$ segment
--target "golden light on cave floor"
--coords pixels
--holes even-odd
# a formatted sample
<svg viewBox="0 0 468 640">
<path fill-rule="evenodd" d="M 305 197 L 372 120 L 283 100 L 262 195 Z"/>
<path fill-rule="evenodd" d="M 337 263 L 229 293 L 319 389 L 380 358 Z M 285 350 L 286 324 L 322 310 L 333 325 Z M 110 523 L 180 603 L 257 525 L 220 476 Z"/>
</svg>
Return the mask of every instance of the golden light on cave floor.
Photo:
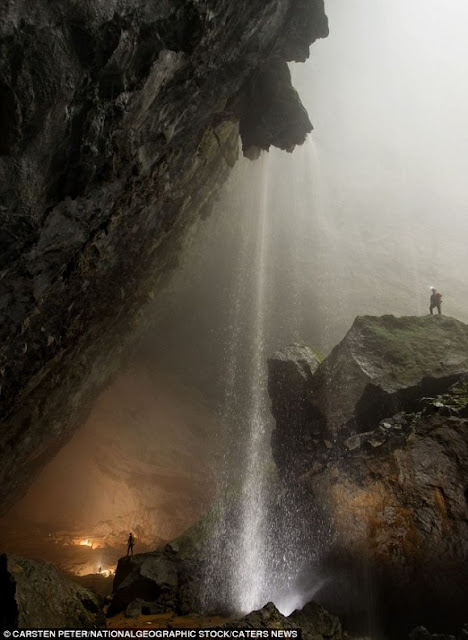
<svg viewBox="0 0 468 640">
<path fill-rule="evenodd" d="M 74 541 L 73 544 L 77 544 L 81 546 L 88 546 L 92 548 L 93 548 L 93 542 L 88 539 L 84 540 L 82 540 Z"/>
<path fill-rule="evenodd" d="M 101 580 L 113 577 L 119 559 L 126 554 L 126 533 L 122 532 L 121 536 L 93 536 L 68 530 L 53 531 L 37 526 L 32 530 L 20 521 L 9 521 L 8 525 L 4 522 L 1 531 L 0 545 L 9 552 L 41 561 L 51 562 L 66 573 L 82 578 L 86 576 L 93 575 Z M 156 546 L 149 547 L 137 539 L 135 553 L 147 551 Z"/>
</svg>

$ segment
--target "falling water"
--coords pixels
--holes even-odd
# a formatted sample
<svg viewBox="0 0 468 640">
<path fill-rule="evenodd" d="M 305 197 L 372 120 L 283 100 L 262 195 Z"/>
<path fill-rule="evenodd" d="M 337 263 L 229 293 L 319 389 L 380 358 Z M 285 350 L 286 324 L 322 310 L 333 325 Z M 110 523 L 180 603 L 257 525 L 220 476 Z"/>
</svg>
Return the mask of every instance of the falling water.
<svg viewBox="0 0 468 640">
<path fill-rule="evenodd" d="M 291 158 L 274 151 L 253 164 L 244 160 L 236 170 L 227 197 L 235 200 L 236 232 L 233 236 L 238 248 L 228 295 L 229 319 L 226 336 L 224 377 L 224 402 L 221 412 L 222 431 L 234 434 L 230 446 L 222 454 L 218 472 L 220 492 L 223 496 L 216 518 L 214 534 L 207 565 L 207 603 L 226 598 L 229 607 L 238 612 L 249 612 L 273 599 L 286 614 L 305 602 L 321 585 L 310 578 L 300 591 L 297 586 L 298 576 L 307 554 L 300 546 L 299 519 L 293 504 L 282 504 L 280 522 L 273 503 L 279 499 L 280 490 L 275 474 L 270 442 L 272 419 L 267 389 L 267 357 L 292 340 L 304 340 L 303 290 L 310 285 L 304 257 L 311 234 L 313 197 L 309 192 L 311 167 L 309 163 L 298 179 L 285 163 Z M 278 175 L 295 186 L 290 201 L 285 200 L 283 184 L 271 183 L 271 176 Z M 220 576 L 227 574 L 227 593 Z"/>
<path fill-rule="evenodd" d="M 265 360 L 265 337 L 267 270 L 268 248 L 267 244 L 268 222 L 268 185 L 267 160 L 263 157 L 260 191 L 260 197 L 253 269 L 255 276 L 252 316 L 252 351 L 249 378 L 248 420 L 246 448 L 243 475 L 241 507 L 242 508 L 239 547 L 239 559 L 232 578 L 233 582 L 234 607 L 241 612 L 248 612 L 263 604 L 267 574 L 266 557 L 267 559 L 265 504 L 265 468 L 269 458 L 267 446 L 268 442 L 265 409 L 266 383 Z"/>
<path fill-rule="evenodd" d="M 322 584 L 309 575 L 305 584 L 298 586 L 300 572 L 310 553 L 301 543 L 300 517 L 294 504 L 288 498 L 278 507 L 282 490 L 276 477 L 270 442 L 273 423 L 267 389 L 267 359 L 275 351 L 293 340 L 306 341 L 304 322 L 304 291 L 315 284 L 309 280 L 308 247 L 314 235 L 314 217 L 309 214 L 314 207 L 315 191 L 311 177 L 316 156 L 309 149 L 301 155 L 303 170 L 295 172 L 287 165 L 291 158 L 274 150 L 253 164 L 244 160 L 236 168 L 227 189 L 224 219 L 226 245 L 235 245 L 238 253 L 230 259 L 232 269 L 225 299 L 228 320 L 225 332 L 223 387 L 224 399 L 220 412 L 220 434 L 231 433 L 231 441 L 222 450 L 217 468 L 220 499 L 217 504 L 212 539 L 206 563 L 205 610 L 218 606 L 240 612 L 253 611 L 272 599 L 285 614 L 303 604 Z M 271 176 L 281 176 L 281 181 L 271 180 Z M 211 235 L 219 245 L 217 233 Z M 285 190 L 284 183 L 294 187 Z"/>
<path fill-rule="evenodd" d="M 252 167 L 250 163 L 240 162 L 230 180 L 229 200 L 234 209 L 237 223 L 230 239 L 239 250 L 232 261 L 232 277 L 227 288 L 226 302 L 228 310 L 223 352 L 224 357 L 222 399 L 219 415 L 220 430 L 219 437 L 226 445 L 220 447 L 220 454 L 216 466 L 219 499 L 216 505 L 216 512 L 206 565 L 206 582 L 202 599 L 206 611 L 219 606 L 240 611 L 244 610 L 239 595 L 245 590 L 239 579 L 239 558 L 245 561 L 245 555 L 239 542 L 240 534 L 238 527 L 233 530 L 231 509 L 232 491 L 238 491 L 239 481 L 242 488 L 237 499 L 241 505 L 249 503 L 249 496 L 244 494 L 251 475 L 245 468 L 243 461 L 241 473 L 233 460 L 244 459 L 246 450 L 256 450 L 244 444 L 243 438 L 245 434 L 244 421 L 248 421 L 254 409 L 246 407 L 243 398 L 246 393 L 251 396 L 252 403 L 258 389 L 253 379 L 253 370 L 246 386 L 244 381 L 246 376 L 245 365 L 242 354 L 250 327 L 245 326 L 246 306 L 250 306 L 252 274 L 259 273 L 258 266 L 257 234 L 252 234 L 252 219 L 260 209 L 257 185 L 265 176 L 265 165 L 263 160 Z M 262 326 L 257 322 L 254 334 L 260 333 L 260 341 L 254 338 L 253 342 L 258 348 L 251 349 L 255 355 L 257 371 L 261 369 Z M 244 513 L 243 524 L 246 543 L 251 519 L 248 515 Z M 259 413 L 260 402 L 257 398 L 255 412 Z M 258 512 L 262 512 L 257 498 Z M 247 584 L 251 578 L 244 576 Z M 226 439 L 225 433 L 232 435 Z M 257 531 L 257 541 L 261 533 Z M 245 184 L 253 187 L 246 189 Z M 256 446 L 260 443 L 257 437 Z M 264 380 L 264 372 L 260 372 Z"/>
</svg>

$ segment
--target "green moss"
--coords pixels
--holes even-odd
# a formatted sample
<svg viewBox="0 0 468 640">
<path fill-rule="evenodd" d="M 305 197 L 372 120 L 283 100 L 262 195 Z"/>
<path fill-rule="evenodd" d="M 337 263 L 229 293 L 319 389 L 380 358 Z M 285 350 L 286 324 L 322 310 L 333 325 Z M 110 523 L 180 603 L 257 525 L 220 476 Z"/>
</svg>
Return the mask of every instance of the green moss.
<svg viewBox="0 0 468 640">
<path fill-rule="evenodd" d="M 468 409 L 468 380 L 456 384 L 446 393 L 438 395 L 434 398 L 427 397 L 423 399 L 427 404 L 438 409 L 446 408 L 449 413 L 455 415 L 465 413 Z"/>
<path fill-rule="evenodd" d="M 463 357 L 468 351 L 468 334 L 466 325 L 450 317 L 438 316 L 416 317 L 396 317 L 387 315 L 378 318 L 367 316 L 357 318 L 353 330 L 357 329 L 369 348 L 369 353 L 374 353 L 392 366 L 399 379 L 403 382 L 412 382 L 415 376 L 420 377 L 421 372 L 433 373 L 446 366 L 444 362 L 448 351 L 458 350 Z"/>
<path fill-rule="evenodd" d="M 314 347 L 310 346 L 312 345 L 307 345 L 307 346 L 312 352 L 317 359 L 320 364 L 325 358 L 327 356 L 322 352 Z"/>
</svg>

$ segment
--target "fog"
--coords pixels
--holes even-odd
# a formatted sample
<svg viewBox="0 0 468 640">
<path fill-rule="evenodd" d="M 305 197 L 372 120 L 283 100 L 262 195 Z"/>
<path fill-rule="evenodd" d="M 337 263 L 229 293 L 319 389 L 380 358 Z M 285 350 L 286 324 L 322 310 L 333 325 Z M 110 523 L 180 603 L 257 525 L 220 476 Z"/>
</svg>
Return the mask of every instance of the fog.
<svg viewBox="0 0 468 640">
<path fill-rule="evenodd" d="M 312 138 L 316 153 L 321 212 L 327 217 L 330 241 L 335 237 L 340 253 L 347 241 L 353 245 L 346 264 L 369 289 L 367 293 L 385 302 L 380 312 L 426 313 L 428 286 L 433 285 L 443 290 L 446 313 L 466 321 L 468 317 L 465 280 L 468 265 L 466 208 L 468 201 L 468 154 L 466 116 L 468 105 L 468 45 L 464 32 L 468 9 L 463 0 L 452 0 L 443 4 L 432 0 L 399 0 L 392 2 L 362 0 L 330 1 L 326 3 L 330 22 L 330 37 L 312 47 L 310 63 L 294 68 L 295 82 L 316 126 Z M 370 284 L 355 264 L 366 261 L 369 271 L 377 269 L 379 278 Z M 356 313 L 360 310 L 348 299 L 347 305 Z M 340 275 L 340 259 L 336 256 L 335 269 Z M 359 290 L 359 282 L 353 282 L 352 290 Z"/>
</svg>

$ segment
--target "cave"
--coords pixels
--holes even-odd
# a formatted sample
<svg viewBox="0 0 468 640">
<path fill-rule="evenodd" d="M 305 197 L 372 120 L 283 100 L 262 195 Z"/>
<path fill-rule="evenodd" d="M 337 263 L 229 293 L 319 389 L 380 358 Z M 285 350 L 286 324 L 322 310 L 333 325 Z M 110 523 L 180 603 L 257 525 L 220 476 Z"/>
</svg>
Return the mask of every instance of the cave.
<svg viewBox="0 0 468 640">
<path fill-rule="evenodd" d="M 213 627 L 301 630 L 304 640 L 465 638 L 467 589 L 468 350 L 466 174 L 468 159 L 463 136 L 468 96 L 459 81 L 466 71 L 468 51 L 461 25 L 468 14 L 462 0 L 442 9 L 436 2 L 398 0 L 387 6 L 367 0 L 249 0 L 49 2 L 13 0 L 0 9 L 0 327 L 0 580 L 6 595 L 0 607 L 1 629 Z M 442 313 L 433 314 L 431 291 L 442 291 Z"/>
</svg>

